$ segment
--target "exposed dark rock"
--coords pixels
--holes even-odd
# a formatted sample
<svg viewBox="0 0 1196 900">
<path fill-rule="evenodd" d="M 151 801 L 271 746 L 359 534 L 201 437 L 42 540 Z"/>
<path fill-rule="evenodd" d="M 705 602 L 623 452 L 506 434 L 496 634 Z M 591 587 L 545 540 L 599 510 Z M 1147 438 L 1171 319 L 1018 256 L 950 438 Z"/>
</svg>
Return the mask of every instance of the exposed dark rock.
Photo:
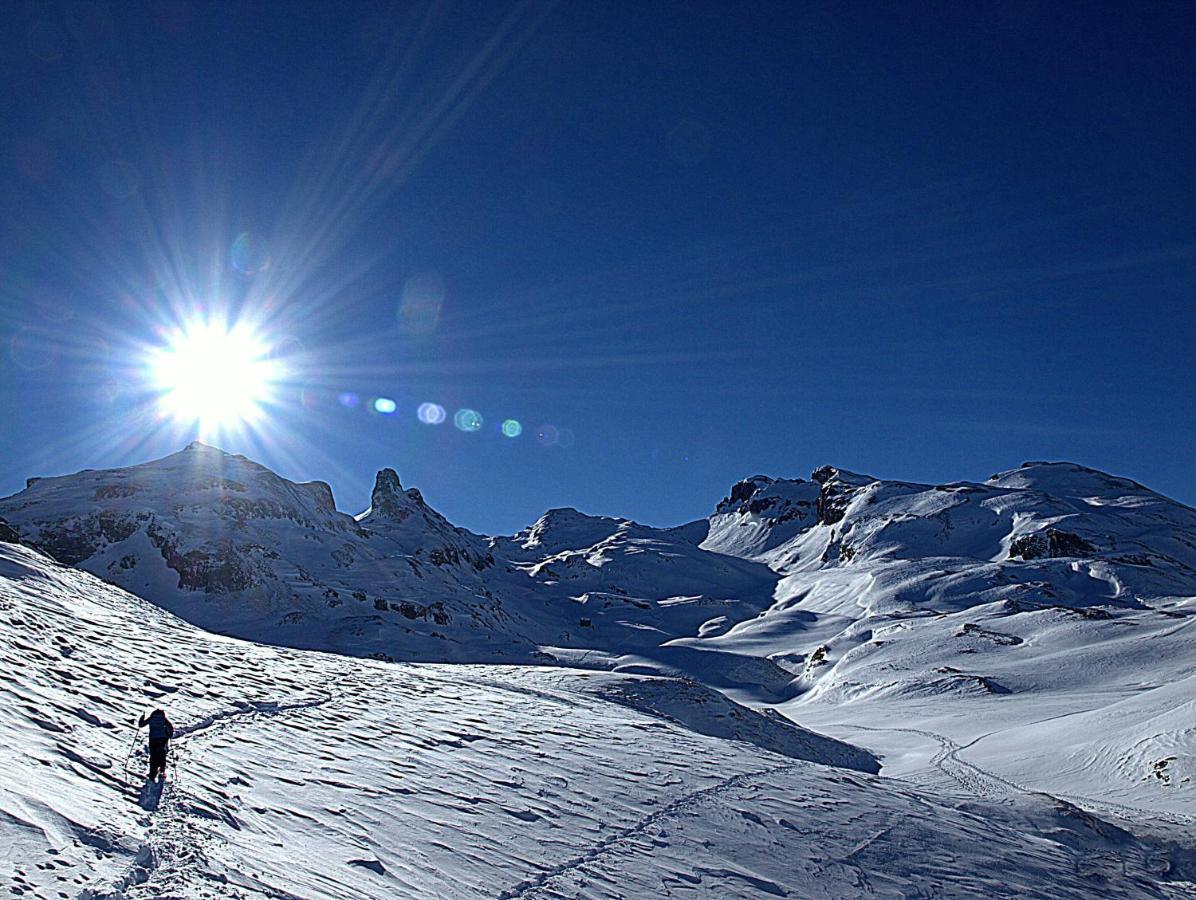
<svg viewBox="0 0 1196 900">
<path fill-rule="evenodd" d="M 179 575 L 179 587 L 215 594 L 229 593 L 246 589 L 255 585 L 258 580 L 257 574 L 249 561 L 242 559 L 230 540 L 214 541 L 211 551 L 197 549 L 179 553 L 177 537 L 159 526 L 156 521 L 151 521 L 146 529 L 146 534 L 162 556 L 168 567 Z"/>
<path fill-rule="evenodd" d="M 1012 693 L 1010 689 L 991 678 L 986 676 L 964 673 L 959 670 L 949 666 L 941 666 L 934 669 L 937 674 L 947 675 L 950 680 L 954 682 L 974 685 L 979 688 L 985 693 L 997 695 L 1007 695 Z"/>
<path fill-rule="evenodd" d="M 476 556 L 465 549 L 460 549 L 451 545 L 447 545 L 440 548 L 434 548 L 428 551 L 428 561 L 436 566 L 458 566 L 463 562 L 470 565 L 478 571 L 482 571 L 494 565 L 495 561 L 493 556 L 490 552 L 483 556 Z"/>
<path fill-rule="evenodd" d="M 317 503 L 320 508 L 328 512 L 335 512 L 335 502 L 331 486 L 325 482 L 319 481 L 311 481 L 297 486 L 315 497 Z"/>
<path fill-rule="evenodd" d="M 1015 599 L 1008 599 L 1002 602 L 1002 609 L 1011 614 L 1052 610 L 1090 620 L 1109 620 L 1113 618 L 1111 613 L 1100 607 L 1072 607 L 1059 604 L 1039 603 Z"/>
<path fill-rule="evenodd" d="M 837 474 L 837 470 L 831 466 L 827 465 L 815 469 L 811 474 L 811 479 L 820 484 L 825 484 L 834 479 Z"/>
<path fill-rule="evenodd" d="M 970 636 L 984 639 L 998 645 L 1007 646 L 1014 646 L 1022 644 L 1023 640 L 1019 637 L 986 629 L 975 623 L 965 623 L 955 636 L 960 637 Z"/>
<path fill-rule="evenodd" d="M 1049 554 L 1052 558 L 1075 557 L 1092 554 L 1095 550 L 1094 546 L 1077 535 L 1052 528 L 1047 530 L 1047 534 L 1049 546 Z"/>
<path fill-rule="evenodd" d="M 0 542 L 7 543 L 12 543 L 16 544 L 21 542 L 20 536 L 17 531 L 12 528 L 3 518 L 0 518 Z"/>
<path fill-rule="evenodd" d="M 1094 553 L 1096 548 L 1089 542 L 1072 533 L 1053 528 L 1047 528 L 1044 532 L 1020 537 L 1011 542 L 1009 553 L 1009 559 L 1019 558 L 1026 560 L 1049 558 L 1064 558 L 1085 556 Z"/>
<path fill-rule="evenodd" d="M 446 625 L 450 623 L 451 617 L 445 609 L 443 602 L 438 601 L 429 605 L 424 605 L 405 601 L 388 603 L 383 600 L 379 599 L 374 602 L 377 609 L 397 612 L 405 618 L 412 620 L 419 619 L 425 621 L 431 620 L 438 625 Z"/>
<path fill-rule="evenodd" d="M 287 519 L 303 525 L 314 525 L 298 509 L 275 500 L 266 498 L 252 499 L 224 494 L 215 501 L 214 506 L 218 515 L 234 519 L 238 522 L 259 519 Z"/>
<path fill-rule="evenodd" d="M 729 496 L 725 502 L 729 505 L 737 503 L 744 503 L 750 500 L 758 491 L 760 486 L 756 481 L 746 480 L 738 483 L 733 486 Z"/>
<path fill-rule="evenodd" d="M 1045 558 L 1048 552 L 1048 544 L 1044 537 L 1038 534 L 1033 534 L 1020 537 L 1013 540 L 1010 545 L 1009 554 L 1009 559 L 1016 559 L 1031 560 Z"/>
<path fill-rule="evenodd" d="M 769 498 L 757 498 L 747 503 L 747 509 L 750 513 L 759 514 L 775 506 L 780 502 L 780 498 L 774 497 Z"/>
<path fill-rule="evenodd" d="M 167 565 L 178 573 L 180 587 L 216 594 L 229 593 L 246 589 L 253 586 L 257 580 L 254 572 L 234 553 L 230 544 L 226 543 L 215 554 L 195 549 L 166 559 Z"/>
<path fill-rule="evenodd" d="M 102 510 L 81 518 L 74 518 L 52 525 L 43 522 L 33 545 L 61 563 L 68 565 L 75 565 L 93 556 L 105 543 L 116 543 L 124 540 L 137 531 L 147 514 L 121 515 L 109 510 Z"/>
<path fill-rule="evenodd" d="M 139 489 L 136 485 L 124 483 L 117 483 L 115 484 L 103 485 L 97 488 L 94 494 L 94 499 L 98 501 L 104 499 L 121 498 L 130 497 L 137 493 Z"/>
<path fill-rule="evenodd" d="M 833 476 L 827 476 L 828 466 L 814 472 L 814 479 L 822 485 L 817 501 L 817 512 L 819 521 L 825 525 L 832 525 L 842 520 L 845 516 L 847 508 L 854 496 L 855 487 L 835 480 Z M 836 471 L 830 468 L 831 474 Z"/>
<path fill-rule="evenodd" d="M 384 468 L 377 473 L 374 487 L 371 494 L 371 512 L 400 522 L 413 512 L 409 499 L 403 490 L 397 473 L 392 468 Z"/>
</svg>

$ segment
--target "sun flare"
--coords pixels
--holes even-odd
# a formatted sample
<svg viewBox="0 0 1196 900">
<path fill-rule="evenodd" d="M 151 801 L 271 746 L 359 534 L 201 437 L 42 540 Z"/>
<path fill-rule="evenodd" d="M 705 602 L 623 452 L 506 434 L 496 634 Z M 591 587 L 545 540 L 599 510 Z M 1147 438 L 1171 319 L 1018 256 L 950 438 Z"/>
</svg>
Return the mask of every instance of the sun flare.
<svg viewBox="0 0 1196 900">
<path fill-rule="evenodd" d="M 201 429 L 208 432 L 225 430 L 254 422 L 261 416 L 264 404 L 268 403 L 281 374 L 277 362 L 270 358 L 269 347 L 249 330 L 241 327 L 229 328 L 219 323 L 195 324 L 181 329 L 151 359 L 153 383 L 159 392 L 161 406 L 176 422 L 198 423 Z"/>
</svg>

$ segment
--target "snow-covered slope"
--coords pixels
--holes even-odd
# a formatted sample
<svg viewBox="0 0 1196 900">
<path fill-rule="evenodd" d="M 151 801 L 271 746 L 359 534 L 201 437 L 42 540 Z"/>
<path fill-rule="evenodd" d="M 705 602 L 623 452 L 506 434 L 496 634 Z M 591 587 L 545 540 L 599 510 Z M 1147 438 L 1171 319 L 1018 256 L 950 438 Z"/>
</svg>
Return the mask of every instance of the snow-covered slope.
<svg viewBox="0 0 1196 900">
<path fill-rule="evenodd" d="M 1023 789 L 1045 790 L 1098 802 L 1110 810 L 1143 809 L 1179 824 L 1191 824 L 1196 789 L 1190 778 L 1196 768 L 1196 628 L 1196 512 L 1130 481 L 1067 463 L 1032 463 L 977 484 L 924 485 L 883 481 L 824 467 L 808 483 L 753 479 L 738 486 L 715 514 L 703 546 L 767 562 L 782 575 L 774 605 L 765 613 L 701 644 L 765 656 L 795 675 L 796 697 L 779 707 L 889 752 L 900 745 L 909 771 L 981 785 L 989 795 L 1013 796 Z M 1000 776 L 978 779 L 956 763 L 961 753 L 975 764 L 991 765 Z"/>
<path fill-rule="evenodd" d="M 337 512 L 325 486 L 294 484 L 245 459 L 195 444 L 179 454 L 137 467 L 43 479 L 0 503 L 0 514 L 21 538 L 202 626 L 278 645 L 403 660 L 538 663 L 640 678 L 586 697 L 639 709 L 655 695 L 650 675 L 685 676 L 688 710 L 735 701 L 768 716 L 785 715 L 877 752 L 886 768 L 936 790 L 961 790 L 1020 804 L 1041 790 L 1120 820 L 1190 831 L 1196 799 L 1196 628 L 1196 512 L 1131 481 L 1068 463 L 1031 463 L 980 483 L 920 484 L 881 480 L 831 467 L 818 468 L 808 481 L 754 477 L 735 485 L 710 518 L 668 530 L 566 509 L 551 511 L 518 535 L 486 538 L 452 526 L 390 470 L 379 472 L 370 510 L 355 518 Z M 657 697 L 655 711 L 697 729 L 694 720 Z"/>
<path fill-rule="evenodd" d="M 670 895 L 844 897 L 864 894 L 1089 897 L 1184 896 L 1194 876 L 1192 856 L 1169 839 L 1137 838 L 1054 797 L 1027 794 L 999 804 L 807 760 L 823 758 L 868 767 L 867 757 L 772 716 L 754 714 L 682 682 L 541 668 L 393 664 L 252 644 L 205 633 L 119 589 L 18 546 L 0 544 L 0 740 L 7 756 L 0 777 L 0 861 L 8 894 L 44 897 L 641 897 Z M 177 725 L 176 764 L 163 787 L 127 788 L 123 778 L 138 711 L 164 705 Z"/>
</svg>

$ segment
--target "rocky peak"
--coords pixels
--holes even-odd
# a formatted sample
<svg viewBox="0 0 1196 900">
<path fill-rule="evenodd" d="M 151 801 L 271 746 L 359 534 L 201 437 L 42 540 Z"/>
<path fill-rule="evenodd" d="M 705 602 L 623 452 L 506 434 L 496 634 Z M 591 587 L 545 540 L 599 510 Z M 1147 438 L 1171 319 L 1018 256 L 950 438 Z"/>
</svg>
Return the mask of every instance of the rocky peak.
<svg viewBox="0 0 1196 900">
<path fill-rule="evenodd" d="M 811 476 L 812 480 L 821 485 L 817 503 L 818 520 L 823 524 L 832 525 L 844 519 L 848 506 L 859 488 L 874 483 L 876 479 L 827 465 L 816 469 Z"/>
<path fill-rule="evenodd" d="M 331 487 L 328 483 L 321 481 L 311 481 L 296 486 L 308 492 L 308 494 L 315 498 L 317 505 L 323 510 L 329 512 L 335 512 L 335 502 Z"/>
<path fill-rule="evenodd" d="M 860 474 L 844 469 L 828 465 L 824 465 L 814 470 L 811 475 L 811 480 L 824 485 L 833 482 L 859 487 L 875 482 L 877 480 L 870 476 Z"/>
<path fill-rule="evenodd" d="M 410 514 L 410 503 L 412 499 L 403 489 L 397 472 L 391 468 L 383 468 L 377 472 L 374 487 L 372 491 L 370 512 L 378 516 L 401 519 Z M 422 500 L 416 491 L 416 497 Z"/>
</svg>

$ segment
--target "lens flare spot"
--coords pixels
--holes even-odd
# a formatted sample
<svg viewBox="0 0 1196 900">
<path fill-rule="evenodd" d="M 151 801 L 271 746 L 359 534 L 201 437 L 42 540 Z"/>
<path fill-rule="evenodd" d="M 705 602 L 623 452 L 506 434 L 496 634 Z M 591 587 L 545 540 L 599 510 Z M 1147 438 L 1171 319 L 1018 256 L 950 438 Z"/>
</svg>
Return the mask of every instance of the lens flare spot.
<svg viewBox="0 0 1196 900">
<path fill-rule="evenodd" d="M 247 232 L 239 235 L 233 243 L 230 252 L 230 262 L 233 268 L 239 273 L 246 276 L 250 276 L 266 270 L 270 265 L 270 258 L 267 246 L 262 239 L 253 234 Z"/>
<path fill-rule="evenodd" d="M 26 327 L 17 332 L 10 340 L 9 347 L 11 358 L 16 365 L 23 369 L 30 371 L 49 368 L 56 363 L 59 355 L 57 342 L 49 331 L 34 327 Z"/>
<path fill-rule="evenodd" d="M 377 397 L 373 402 L 373 409 L 378 413 L 386 415 L 393 414 L 397 408 L 396 402 L 392 399 L 385 397 Z"/>
<path fill-rule="evenodd" d="M 352 409 L 358 407 L 361 401 L 359 395 L 353 392 L 341 392 L 338 396 L 338 402 L 344 407 Z"/>
<path fill-rule="evenodd" d="M 477 411 L 467 408 L 463 408 L 458 410 L 454 416 L 454 425 L 460 430 L 464 432 L 477 432 L 482 428 L 483 422 L 483 418 Z"/>
<path fill-rule="evenodd" d="M 557 442 L 559 435 L 557 428 L 550 424 L 544 424 L 537 429 L 536 438 L 539 443 L 544 446 L 554 446 Z"/>
<path fill-rule="evenodd" d="M 416 335 L 426 335 L 435 331 L 438 325 L 445 295 L 444 281 L 436 273 L 422 273 L 409 278 L 404 285 L 398 312 L 398 322 L 400 331 L 405 334 Z"/>
<path fill-rule="evenodd" d="M 514 419 L 506 419 L 501 426 L 501 431 L 504 436 L 510 438 L 515 438 L 521 435 L 523 430 L 522 424 L 518 421 Z"/>
<path fill-rule="evenodd" d="M 446 410 L 438 404 L 430 402 L 424 402 L 418 407 L 417 414 L 420 422 L 429 425 L 437 425 L 441 424 L 446 420 L 447 416 Z"/>
</svg>

